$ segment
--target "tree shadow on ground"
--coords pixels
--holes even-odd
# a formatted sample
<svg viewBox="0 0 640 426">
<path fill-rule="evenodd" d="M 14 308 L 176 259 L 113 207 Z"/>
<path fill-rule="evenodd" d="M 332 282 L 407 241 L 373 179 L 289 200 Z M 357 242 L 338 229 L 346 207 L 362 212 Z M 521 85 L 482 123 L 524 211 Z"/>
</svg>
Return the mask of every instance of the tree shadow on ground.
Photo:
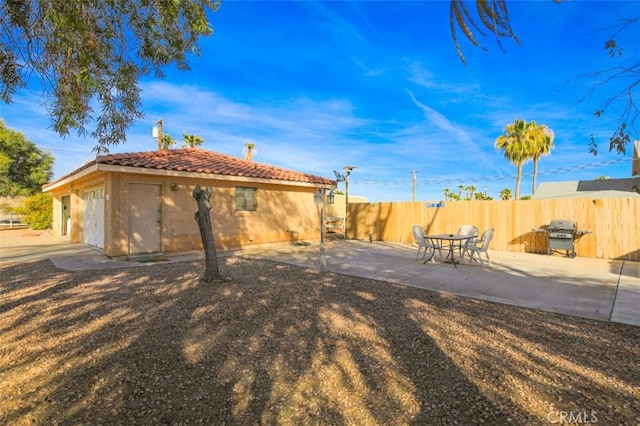
<svg viewBox="0 0 640 426">
<path fill-rule="evenodd" d="M 3 266 L 0 305 L 0 370 L 4 399 L 0 404 L 1 423 L 35 423 L 176 424 L 180 423 L 231 424 L 281 423 L 356 424 L 463 424 L 546 423 L 553 410 L 597 410 L 603 418 L 618 423 L 632 422 L 638 410 L 637 365 L 640 328 L 586 320 L 479 301 L 377 281 L 311 270 L 283 264 L 230 257 L 221 262 L 221 272 L 233 280 L 212 284 L 199 281 L 202 265 L 195 263 L 160 264 L 111 271 L 59 272 L 48 262 Z"/>
</svg>

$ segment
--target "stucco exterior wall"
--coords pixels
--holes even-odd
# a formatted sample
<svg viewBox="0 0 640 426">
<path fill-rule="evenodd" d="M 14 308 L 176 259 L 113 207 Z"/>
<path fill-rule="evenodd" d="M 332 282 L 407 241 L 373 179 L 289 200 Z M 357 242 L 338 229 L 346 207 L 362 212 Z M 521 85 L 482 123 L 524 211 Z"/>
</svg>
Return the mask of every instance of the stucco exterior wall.
<svg viewBox="0 0 640 426">
<path fill-rule="evenodd" d="M 299 240 L 317 240 L 320 236 L 320 210 L 313 200 L 315 187 L 253 182 L 238 182 L 227 180 L 201 179 L 114 172 L 98 172 L 51 191 L 54 198 L 54 232 L 60 232 L 60 215 L 55 215 L 56 208 L 60 210 L 62 196 L 71 194 L 71 224 L 70 241 L 82 242 L 83 225 L 82 192 L 99 187 L 105 188 L 105 207 L 104 224 L 105 232 L 104 249 L 106 256 L 117 257 L 129 255 L 129 240 L 132 231 L 129 227 L 130 184 L 155 184 L 161 186 L 161 220 L 160 229 L 163 252 L 189 251 L 202 249 L 201 237 L 194 215 L 198 205 L 191 194 L 198 183 L 201 187 L 213 187 L 211 217 L 217 249 L 229 249 L 254 244 L 292 241 L 292 230 Z M 235 211 L 235 190 L 236 186 L 257 187 L 257 211 Z"/>
</svg>

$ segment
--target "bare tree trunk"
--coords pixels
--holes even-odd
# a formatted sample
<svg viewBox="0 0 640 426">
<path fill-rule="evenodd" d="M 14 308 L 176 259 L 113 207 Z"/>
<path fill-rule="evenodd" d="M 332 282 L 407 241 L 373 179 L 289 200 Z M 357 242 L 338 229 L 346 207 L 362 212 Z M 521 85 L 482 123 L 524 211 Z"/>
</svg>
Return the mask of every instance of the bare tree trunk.
<svg viewBox="0 0 640 426">
<path fill-rule="evenodd" d="M 516 178 L 515 195 L 515 200 L 519 200 L 520 196 L 520 186 L 522 174 L 522 162 L 521 162 L 517 164 L 517 174 Z"/>
<path fill-rule="evenodd" d="M 532 195 L 534 195 L 536 190 L 537 179 L 538 167 L 538 161 L 537 159 L 533 159 L 533 170 L 532 189 Z"/>
<path fill-rule="evenodd" d="M 220 280 L 222 278 L 219 272 L 215 242 L 210 215 L 211 206 L 210 201 L 210 197 L 212 193 L 212 189 L 210 186 L 203 191 L 198 184 L 192 194 L 193 198 L 197 201 L 198 209 L 195 214 L 195 218 L 198 224 L 201 236 L 205 254 L 205 274 L 203 278 L 206 281 Z"/>
</svg>

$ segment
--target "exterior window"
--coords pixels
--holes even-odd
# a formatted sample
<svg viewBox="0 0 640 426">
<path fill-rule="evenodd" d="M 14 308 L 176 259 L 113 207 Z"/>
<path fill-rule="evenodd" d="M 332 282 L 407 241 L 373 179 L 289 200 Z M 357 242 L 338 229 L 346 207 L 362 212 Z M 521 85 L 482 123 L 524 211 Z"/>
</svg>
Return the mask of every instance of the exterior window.
<svg viewBox="0 0 640 426">
<path fill-rule="evenodd" d="M 82 199 L 86 201 L 95 200 L 104 198 L 104 190 L 105 189 L 102 188 L 93 190 L 89 191 L 86 191 L 82 193 Z"/>
<path fill-rule="evenodd" d="M 257 188 L 249 187 L 236 187 L 235 202 L 235 211 L 257 211 Z"/>
</svg>

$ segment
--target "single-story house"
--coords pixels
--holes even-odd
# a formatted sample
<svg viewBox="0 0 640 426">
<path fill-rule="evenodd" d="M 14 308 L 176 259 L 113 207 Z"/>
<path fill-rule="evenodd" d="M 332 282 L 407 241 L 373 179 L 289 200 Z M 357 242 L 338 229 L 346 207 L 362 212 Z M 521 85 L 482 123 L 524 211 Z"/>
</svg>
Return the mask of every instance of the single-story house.
<svg viewBox="0 0 640 426">
<path fill-rule="evenodd" d="M 592 198 L 596 199 L 605 198 L 629 198 L 640 197 L 640 177 L 634 178 L 591 180 L 572 181 L 556 182 L 546 182 L 540 184 L 531 198 L 536 199 L 569 198 Z"/>
<path fill-rule="evenodd" d="M 314 195 L 318 189 L 325 191 L 336 186 L 336 182 L 330 179 L 276 167 L 201 149 L 179 149 L 147 152 L 124 153 L 100 156 L 66 175 L 43 186 L 43 191 L 53 195 L 53 232 L 57 235 L 69 235 L 71 242 L 90 244 L 104 249 L 106 255 L 112 257 L 125 257 L 142 254 L 185 251 L 202 249 L 201 235 L 194 216 L 198 204 L 191 194 L 196 186 L 213 188 L 210 213 L 217 247 L 223 249 L 240 247 L 252 244 L 292 241 L 294 235 L 301 240 L 318 239 L 320 235 L 320 207 L 314 203 Z"/>
</svg>

